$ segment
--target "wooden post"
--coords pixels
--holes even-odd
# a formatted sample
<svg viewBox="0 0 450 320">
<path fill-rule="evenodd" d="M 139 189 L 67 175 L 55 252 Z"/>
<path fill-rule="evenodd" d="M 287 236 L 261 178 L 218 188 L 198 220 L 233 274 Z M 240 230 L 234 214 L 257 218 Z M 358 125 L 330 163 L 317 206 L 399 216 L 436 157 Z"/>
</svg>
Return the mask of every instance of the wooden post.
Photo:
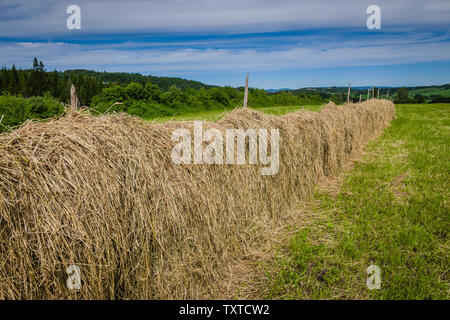
<svg viewBox="0 0 450 320">
<path fill-rule="evenodd" d="M 380 89 L 378 89 L 377 95 L 377 99 L 379 99 Z"/>
<path fill-rule="evenodd" d="M 351 87 L 349 82 L 347 97 L 347 103 L 351 102 L 350 101 L 350 97 Z"/>
<path fill-rule="evenodd" d="M 245 90 L 244 95 L 244 99 L 243 108 L 247 108 L 248 96 L 248 83 L 249 75 L 247 72 L 246 79 Z"/>
<path fill-rule="evenodd" d="M 374 95 L 375 91 L 374 93 L 374 86 L 372 89 L 372 99 L 376 98 L 375 97 L 375 93 Z"/>
<path fill-rule="evenodd" d="M 387 100 L 389 100 L 389 89 L 387 92 Z"/>
<path fill-rule="evenodd" d="M 360 104 L 362 100 L 362 94 L 360 94 L 359 100 Z"/>
<path fill-rule="evenodd" d="M 370 89 L 368 89 L 367 100 L 368 102 L 370 94 Z"/>
<path fill-rule="evenodd" d="M 70 96 L 70 109 L 75 111 L 78 110 L 78 104 L 79 104 L 76 93 L 75 87 L 72 83 L 71 87 Z"/>
</svg>

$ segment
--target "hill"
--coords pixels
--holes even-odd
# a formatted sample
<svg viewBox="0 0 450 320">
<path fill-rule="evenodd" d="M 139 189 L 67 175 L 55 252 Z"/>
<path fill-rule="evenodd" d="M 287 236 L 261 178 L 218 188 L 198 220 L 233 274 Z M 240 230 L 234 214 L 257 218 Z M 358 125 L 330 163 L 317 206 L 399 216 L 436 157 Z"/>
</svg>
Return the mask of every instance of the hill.
<svg viewBox="0 0 450 320">
<path fill-rule="evenodd" d="M 429 98 L 433 98 L 438 96 L 449 97 L 450 97 L 450 84 L 446 84 L 446 85 L 437 86 L 419 87 L 410 88 L 409 92 L 410 96 L 414 96 L 416 94 L 420 94 Z"/>
<path fill-rule="evenodd" d="M 387 92 L 395 100 L 397 97 L 399 90 L 405 88 L 411 101 L 397 101 L 403 103 L 412 103 L 415 99 L 421 103 L 426 102 L 446 102 L 450 97 L 450 84 L 441 85 L 408 87 L 393 87 L 383 86 L 375 87 L 375 93 L 380 88 L 380 98 L 387 98 Z M 346 86 L 338 87 L 334 86 L 332 87 L 307 87 L 296 89 L 273 89 L 265 90 L 269 93 L 278 92 L 276 93 L 287 92 L 295 95 L 312 94 L 316 94 L 320 96 L 324 99 L 329 99 L 337 103 L 343 103 L 346 99 L 348 87 Z M 368 89 L 372 89 L 372 86 L 356 86 L 351 88 L 351 100 L 355 102 L 359 100 L 361 94 L 364 101 L 367 97 Z"/>
<path fill-rule="evenodd" d="M 134 82 L 143 84 L 150 82 L 157 85 L 161 90 L 166 91 L 172 86 L 176 86 L 178 88 L 183 90 L 191 88 L 194 89 L 206 88 L 205 89 L 216 87 L 217 86 L 208 85 L 198 81 L 190 80 L 174 77 L 160 77 L 148 75 L 144 75 L 137 73 L 113 72 L 107 72 L 105 71 L 101 72 L 83 69 L 64 70 L 63 74 L 70 76 L 82 74 L 82 75 L 91 77 L 106 84 L 108 83 L 127 84 Z"/>
</svg>

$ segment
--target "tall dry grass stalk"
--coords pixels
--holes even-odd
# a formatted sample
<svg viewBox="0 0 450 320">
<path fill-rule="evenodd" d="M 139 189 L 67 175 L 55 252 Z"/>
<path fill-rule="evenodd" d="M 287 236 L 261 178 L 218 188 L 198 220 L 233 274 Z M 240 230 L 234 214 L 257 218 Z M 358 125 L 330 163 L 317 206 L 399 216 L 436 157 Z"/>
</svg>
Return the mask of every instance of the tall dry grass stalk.
<svg viewBox="0 0 450 320">
<path fill-rule="evenodd" d="M 339 106 L 329 103 L 320 113 L 301 111 L 278 117 L 247 109 L 237 109 L 216 123 L 206 123 L 203 127 L 228 128 L 278 128 L 280 132 L 280 170 L 275 176 L 261 176 L 258 165 L 174 165 L 171 160 L 171 132 L 178 127 L 193 128 L 193 122 L 149 123 L 127 115 L 92 116 L 86 113 L 71 111 L 61 118 L 43 122 L 27 122 L 15 131 L 0 135 L 0 299 L 126 299 L 205 298 L 213 295 L 229 265 L 239 259 L 268 232 L 275 221 L 287 212 L 291 203 L 310 194 L 315 183 L 324 175 L 334 175 L 348 158 L 369 138 L 386 127 L 395 116 L 395 106 L 388 100 L 371 100 L 363 103 Z M 82 290 L 70 291 L 66 286 L 66 268 L 73 263 L 81 268 Z"/>
</svg>

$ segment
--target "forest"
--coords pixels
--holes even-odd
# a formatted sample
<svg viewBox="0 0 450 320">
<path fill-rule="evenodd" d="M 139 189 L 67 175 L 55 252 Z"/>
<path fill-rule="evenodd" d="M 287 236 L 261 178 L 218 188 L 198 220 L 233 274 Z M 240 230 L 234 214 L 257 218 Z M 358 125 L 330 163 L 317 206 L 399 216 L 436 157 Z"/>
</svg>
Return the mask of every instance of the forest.
<svg viewBox="0 0 450 320">
<path fill-rule="evenodd" d="M 1 131 L 19 125 L 28 119 L 43 119 L 61 114 L 64 110 L 64 104 L 68 104 L 71 84 L 75 86 L 81 106 L 89 108 L 94 114 L 110 112 L 123 112 L 147 119 L 199 111 L 232 109 L 242 103 L 245 88 L 222 87 L 206 85 L 200 82 L 176 78 L 168 78 L 129 73 L 117 73 L 99 72 L 87 70 L 47 71 L 43 62 L 34 57 L 32 69 L 18 69 L 13 65 L 11 69 L 3 67 L 0 73 L 0 117 L 4 116 L 0 126 Z M 270 93 L 263 89 L 249 88 L 249 106 L 307 105 L 320 104 L 326 101 L 326 97 L 313 93 L 295 93 L 285 91 Z"/>
<path fill-rule="evenodd" d="M 242 104 L 244 93 L 244 87 L 235 88 L 228 86 L 223 87 L 208 85 L 195 81 L 178 78 L 158 77 L 136 73 L 102 72 L 81 69 L 61 71 L 47 71 L 43 62 L 34 57 L 31 69 L 17 69 L 14 65 L 9 69 L 3 66 L 0 75 L 0 132 L 19 125 L 28 119 L 43 119 L 63 114 L 64 104 L 68 104 L 71 84 L 75 86 L 81 106 L 89 109 L 95 114 L 115 112 L 123 112 L 146 119 L 212 110 L 230 110 Z M 317 105 L 332 101 L 336 104 L 346 103 L 347 87 L 331 87 L 329 88 L 312 88 L 273 90 L 250 88 L 248 106 L 253 107 L 260 107 L 306 105 Z M 380 98 L 387 98 L 388 90 L 394 103 L 450 102 L 448 85 L 438 87 L 392 88 L 381 88 Z M 358 103 L 361 94 L 362 101 L 367 99 L 367 88 L 352 88 L 350 100 Z M 378 88 L 374 88 L 374 92 L 378 92 Z"/>
</svg>

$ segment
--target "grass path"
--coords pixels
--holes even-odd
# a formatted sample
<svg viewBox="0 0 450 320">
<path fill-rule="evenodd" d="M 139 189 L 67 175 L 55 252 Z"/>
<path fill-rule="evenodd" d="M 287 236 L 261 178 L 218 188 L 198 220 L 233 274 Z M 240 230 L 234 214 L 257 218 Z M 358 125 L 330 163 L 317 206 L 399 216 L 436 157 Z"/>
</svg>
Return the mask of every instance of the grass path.
<svg viewBox="0 0 450 320">
<path fill-rule="evenodd" d="M 354 168 L 346 173 L 342 186 L 332 192 L 326 188 L 319 188 L 313 198 L 300 206 L 297 211 L 307 217 L 287 243 L 279 247 L 275 260 L 264 266 L 267 270 L 262 297 L 288 299 L 449 299 L 450 240 L 448 235 L 450 223 L 449 197 L 450 185 L 449 169 L 450 159 L 450 104 L 397 105 L 397 118 L 381 137 L 370 143 L 366 149 L 367 154 L 362 162 L 356 162 Z M 373 264 L 381 268 L 381 289 L 369 290 L 366 285 L 367 275 L 366 268 Z"/>
</svg>

